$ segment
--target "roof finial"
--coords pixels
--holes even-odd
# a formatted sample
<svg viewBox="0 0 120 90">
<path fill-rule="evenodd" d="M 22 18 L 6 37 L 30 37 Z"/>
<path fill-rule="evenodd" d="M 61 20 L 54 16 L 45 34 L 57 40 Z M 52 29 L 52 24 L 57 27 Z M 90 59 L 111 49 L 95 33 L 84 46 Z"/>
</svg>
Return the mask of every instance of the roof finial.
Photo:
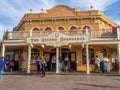
<svg viewBox="0 0 120 90">
<path fill-rule="evenodd" d="M 42 13 L 47 13 L 42 7 L 41 10 Z"/>
<path fill-rule="evenodd" d="M 80 11 L 80 6 L 78 4 L 78 11 Z"/>
<path fill-rule="evenodd" d="M 91 10 L 95 9 L 94 8 L 91 4 L 90 9 Z"/>
<path fill-rule="evenodd" d="M 32 9 L 30 9 L 30 12 L 32 12 Z"/>
<path fill-rule="evenodd" d="M 44 12 L 44 10 L 45 9 L 41 8 L 41 12 Z"/>
</svg>

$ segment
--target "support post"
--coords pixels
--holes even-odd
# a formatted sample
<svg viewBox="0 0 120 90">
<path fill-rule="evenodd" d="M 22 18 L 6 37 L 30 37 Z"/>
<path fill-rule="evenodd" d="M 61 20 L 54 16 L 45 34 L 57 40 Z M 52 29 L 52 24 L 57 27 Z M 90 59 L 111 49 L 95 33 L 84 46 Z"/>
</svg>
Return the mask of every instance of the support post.
<svg viewBox="0 0 120 90">
<path fill-rule="evenodd" d="M 34 30 L 30 30 L 30 36 L 32 36 L 32 31 Z"/>
<path fill-rule="evenodd" d="M 31 54 L 31 47 L 32 46 L 28 45 L 28 60 L 27 69 L 27 73 L 30 73 L 30 66 Z"/>
<path fill-rule="evenodd" d="M 118 52 L 118 56 L 119 68 L 118 72 L 120 75 L 120 45 L 119 43 L 117 48 Z"/>
<path fill-rule="evenodd" d="M 86 61 L 87 67 L 87 74 L 90 74 L 89 67 L 89 55 L 88 44 L 86 44 L 86 59 L 87 63 Z"/>
<path fill-rule="evenodd" d="M 59 48 L 57 46 L 56 51 L 56 73 L 59 73 Z"/>
<path fill-rule="evenodd" d="M 120 32 L 118 27 L 117 30 L 117 39 L 120 40 Z"/>
<path fill-rule="evenodd" d="M 6 55 L 5 54 L 5 46 L 6 45 L 2 44 L 2 56 Z"/>
</svg>

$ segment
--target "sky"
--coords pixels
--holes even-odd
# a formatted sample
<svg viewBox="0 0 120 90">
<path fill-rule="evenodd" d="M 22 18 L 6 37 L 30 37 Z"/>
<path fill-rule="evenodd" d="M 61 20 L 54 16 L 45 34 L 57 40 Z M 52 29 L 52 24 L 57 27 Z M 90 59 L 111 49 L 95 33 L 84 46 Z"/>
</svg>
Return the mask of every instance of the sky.
<svg viewBox="0 0 120 90">
<path fill-rule="evenodd" d="M 80 6 L 81 10 L 89 10 L 90 5 L 92 5 L 93 6 L 95 10 L 100 10 L 102 12 L 111 19 L 119 25 L 120 25 L 120 0 L 1 0 L 0 3 L 0 39 L 2 39 L 4 31 L 12 31 L 14 27 L 18 25 L 19 22 L 24 15 L 25 13 L 29 13 L 30 8 L 31 10 L 32 8 L 33 12 L 40 13 L 42 7 L 43 8 L 46 10 L 51 8 L 55 6 L 56 5 L 60 5 L 60 4 L 69 6 L 69 7 L 77 9 L 78 6 Z"/>
</svg>

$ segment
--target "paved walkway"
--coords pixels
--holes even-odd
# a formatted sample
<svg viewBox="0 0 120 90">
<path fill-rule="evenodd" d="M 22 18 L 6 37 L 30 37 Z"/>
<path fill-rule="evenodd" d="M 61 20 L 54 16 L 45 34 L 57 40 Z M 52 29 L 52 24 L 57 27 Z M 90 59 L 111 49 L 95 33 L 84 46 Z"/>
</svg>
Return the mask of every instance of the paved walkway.
<svg viewBox="0 0 120 90">
<path fill-rule="evenodd" d="M 86 72 L 78 72 L 74 71 L 70 72 L 61 72 L 58 74 L 55 72 L 50 71 L 46 71 L 46 74 L 49 75 L 87 75 Z M 12 72 L 6 72 L 3 74 L 8 75 L 36 75 L 40 74 L 40 72 L 34 71 L 32 71 L 28 74 L 27 73 L 26 71 L 16 71 Z M 111 76 L 115 76 L 119 75 L 118 72 L 114 71 L 109 72 L 111 73 L 94 73 L 92 72 L 88 75 L 104 75 Z"/>
<path fill-rule="evenodd" d="M 37 74 L 13 74 L 6 74 L 2 75 L 4 76 L 3 80 L 0 81 L 0 90 L 120 90 L 120 76 L 116 74 L 115 75 L 107 74 L 92 74 L 88 75 L 84 73 L 82 74 L 61 74 L 59 75 L 47 73 L 46 77 L 40 77 L 39 73 Z"/>
</svg>

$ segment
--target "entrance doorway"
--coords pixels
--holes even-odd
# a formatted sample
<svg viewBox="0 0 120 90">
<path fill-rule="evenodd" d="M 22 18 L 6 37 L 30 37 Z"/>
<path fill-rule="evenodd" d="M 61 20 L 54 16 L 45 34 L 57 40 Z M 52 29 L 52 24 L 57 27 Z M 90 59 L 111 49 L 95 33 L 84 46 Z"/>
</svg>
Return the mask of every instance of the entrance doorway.
<svg viewBox="0 0 120 90">
<path fill-rule="evenodd" d="M 58 53 L 61 55 L 62 59 L 62 66 L 63 66 L 62 70 L 64 70 L 64 60 L 66 56 L 69 58 L 70 64 L 70 71 L 76 71 L 76 52 L 71 52 L 70 49 L 66 48 L 61 48 L 61 52 L 60 50 L 61 53 Z M 50 70 L 52 70 L 52 65 L 51 61 L 53 56 L 56 55 L 56 48 L 53 48 L 50 52 L 50 56 L 49 65 L 50 63 L 49 67 L 50 65 Z"/>
</svg>

